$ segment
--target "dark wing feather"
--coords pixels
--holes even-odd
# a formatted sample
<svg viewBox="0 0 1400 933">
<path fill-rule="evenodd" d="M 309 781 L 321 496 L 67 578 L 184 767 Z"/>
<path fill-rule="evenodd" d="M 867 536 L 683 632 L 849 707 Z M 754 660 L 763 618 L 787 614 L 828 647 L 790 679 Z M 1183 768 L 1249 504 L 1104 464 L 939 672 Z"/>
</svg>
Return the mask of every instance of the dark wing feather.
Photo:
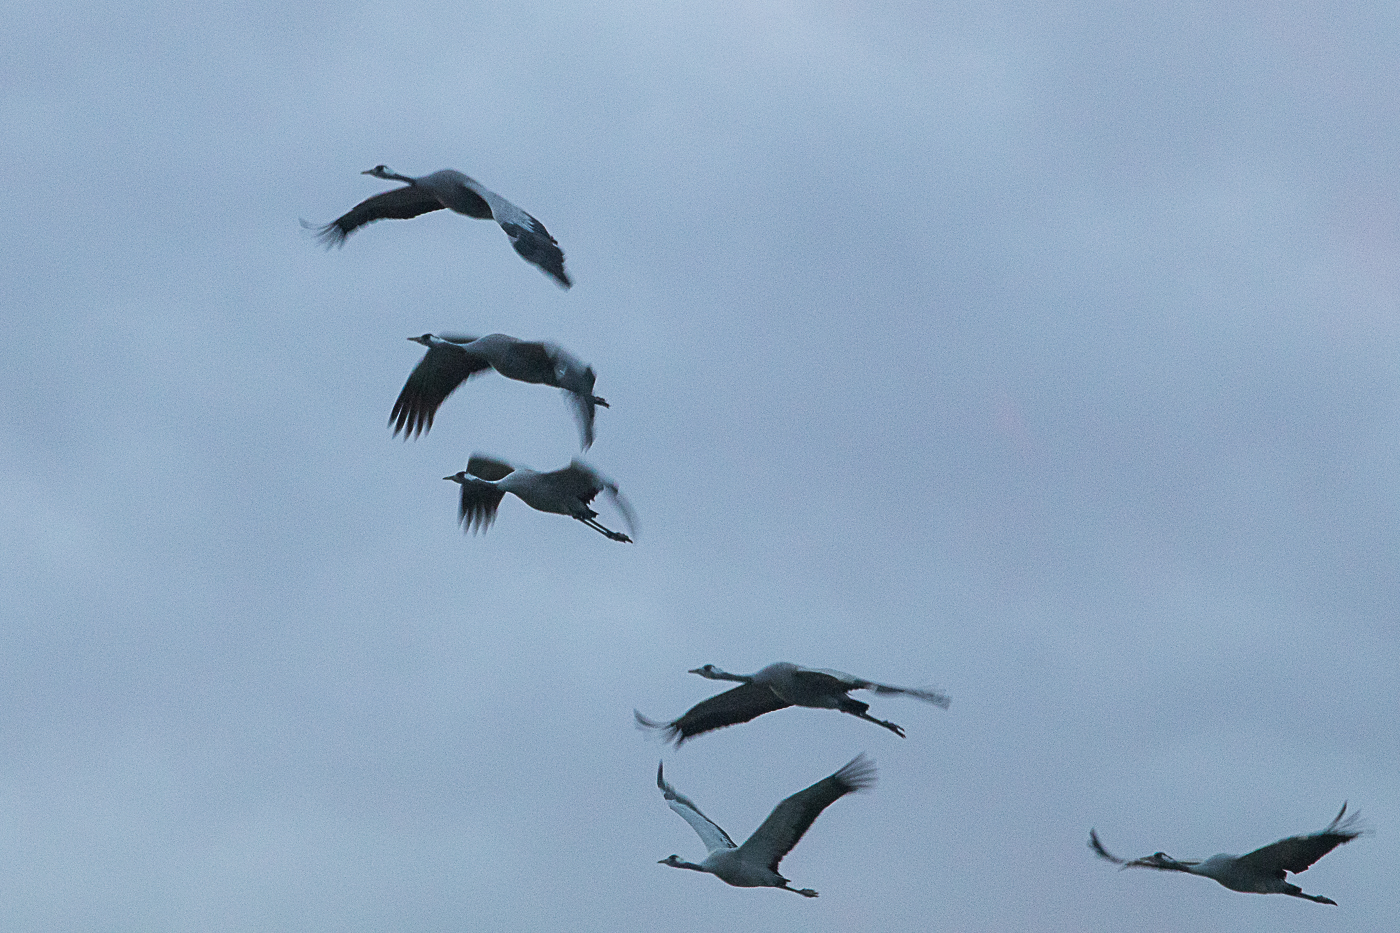
<svg viewBox="0 0 1400 933">
<path fill-rule="evenodd" d="M 940 691 L 920 688 L 910 688 L 878 683 L 839 671 L 810 669 L 803 668 L 792 673 L 795 678 L 813 683 L 829 691 L 839 690 L 868 690 L 879 695 L 905 695 L 912 696 L 946 709 L 950 704 L 950 698 Z"/>
<path fill-rule="evenodd" d="M 562 288 L 569 289 L 572 283 L 564 268 L 564 255 L 553 238 L 542 224 L 532 216 L 525 214 L 529 223 L 528 227 L 509 222 L 499 224 L 510 239 L 513 247 L 520 256 L 552 277 Z"/>
<path fill-rule="evenodd" d="M 490 368 L 489 363 L 479 356 L 452 347 L 431 347 L 411 373 L 394 405 L 389 421 L 396 437 L 403 430 L 405 440 L 431 429 L 437 410 L 449 395 L 466 379 Z"/>
<path fill-rule="evenodd" d="M 642 727 L 665 730 L 665 741 L 674 741 L 676 748 L 694 736 L 717 729 L 746 722 L 766 713 L 790 706 L 764 685 L 742 684 L 737 687 L 707 699 L 696 705 L 679 718 L 668 723 L 650 720 L 634 710 L 637 721 Z"/>
<path fill-rule="evenodd" d="M 491 483 L 464 477 L 461 487 L 461 494 L 459 508 L 459 519 L 464 531 L 485 532 L 495 520 L 496 512 L 505 493 Z"/>
<path fill-rule="evenodd" d="M 638 527 L 635 512 L 630 503 L 620 492 L 615 484 L 609 484 L 606 488 L 612 501 L 617 508 L 630 534 L 635 535 Z"/>
<path fill-rule="evenodd" d="M 1098 856 L 1109 861 L 1119 865 L 1126 865 L 1126 860 L 1113 855 L 1107 851 L 1097 836 L 1096 831 L 1092 829 L 1088 845 Z"/>
<path fill-rule="evenodd" d="M 869 682 L 838 672 L 803 668 L 792 671 L 793 678 L 806 684 L 815 692 L 837 694 L 861 688 Z"/>
<path fill-rule="evenodd" d="M 776 872 L 780 861 L 800 840 L 811 825 L 825 808 L 846 794 L 872 786 L 875 782 L 875 766 L 862 753 L 833 774 L 782 801 L 763 823 L 741 847 L 741 855 L 752 852 L 754 860 Z"/>
<path fill-rule="evenodd" d="M 456 200 L 452 207 L 453 211 L 478 219 L 493 219 L 494 215 L 487 201 L 475 192 L 463 185 L 457 187 Z"/>
<path fill-rule="evenodd" d="M 1357 826 L 1355 814 L 1349 819 L 1343 820 L 1346 809 L 1345 803 L 1337 817 L 1324 829 L 1316 833 L 1290 837 L 1260 848 L 1240 857 L 1240 863 L 1258 871 L 1275 874 L 1281 879 L 1284 872 L 1301 873 L 1338 846 L 1351 841 L 1361 835 L 1363 831 Z"/>
<path fill-rule="evenodd" d="M 478 454 L 473 454 L 469 459 L 466 471 L 473 476 L 492 482 L 499 481 L 514 471 L 514 467 L 504 461 Z"/>
<path fill-rule="evenodd" d="M 581 437 L 581 448 L 585 451 L 589 449 L 593 443 L 595 438 L 594 424 L 596 407 L 592 397 L 569 391 L 564 389 L 564 393 L 577 421 Z"/>
<path fill-rule="evenodd" d="M 566 497 L 575 497 L 586 505 L 592 502 L 597 493 L 609 485 L 607 480 L 591 467 L 576 457 L 569 466 L 540 474 L 540 480 Z"/>
<path fill-rule="evenodd" d="M 522 381 L 557 386 L 557 379 L 554 360 L 547 345 L 536 341 L 517 341 L 509 347 L 509 362 L 504 365 L 513 372 L 501 374 Z"/>
<path fill-rule="evenodd" d="M 310 229 L 316 229 L 318 237 L 327 247 L 342 246 L 347 237 L 361 226 L 381 219 L 408 219 L 445 207 L 438 199 L 424 189 L 416 186 L 406 186 L 381 193 L 365 200 L 331 223 L 318 227 L 302 223 Z"/>
</svg>

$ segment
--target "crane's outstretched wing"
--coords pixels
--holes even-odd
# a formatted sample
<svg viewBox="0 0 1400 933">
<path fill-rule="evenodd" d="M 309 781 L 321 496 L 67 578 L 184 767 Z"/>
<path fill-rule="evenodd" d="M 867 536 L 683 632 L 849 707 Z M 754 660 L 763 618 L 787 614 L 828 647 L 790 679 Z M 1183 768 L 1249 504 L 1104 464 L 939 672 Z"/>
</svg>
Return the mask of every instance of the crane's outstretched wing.
<svg viewBox="0 0 1400 933">
<path fill-rule="evenodd" d="M 585 503 L 591 503 L 599 491 L 606 491 L 621 515 L 630 532 L 635 533 L 636 525 L 635 513 L 629 503 L 621 494 L 617 484 L 580 459 L 574 458 L 569 466 L 546 474 L 553 482 L 559 484 L 559 488 L 568 490 L 570 494 L 576 495 Z"/>
<path fill-rule="evenodd" d="M 1121 866 L 1127 866 L 1127 860 L 1116 856 L 1108 852 L 1099 839 L 1094 829 L 1091 830 L 1088 846 L 1100 857 Z"/>
<path fill-rule="evenodd" d="M 576 498 L 586 505 L 591 503 L 598 493 L 608 485 L 608 480 L 583 461 L 575 458 L 569 466 L 539 474 L 541 482 L 547 483 L 551 489 L 555 490 L 563 497 Z"/>
<path fill-rule="evenodd" d="M 1289 837 L 1260 848 L 1240 857 L 1239 863 L 1254 871 L 1271 874 L 1282 879 L 1285 872 L 1299 873 L 1304 871 L 1333 849 L 1362 835 L 1363 830 L 1357 826 L 1355 813 L 1345 821 L 1346 803 L 1336 817 L 1325 829 L 1311 834 Z"/>
<path fill-rule="evenodd" d="M 861 753 L 832 775 L 783 800 L 741 847 L 741 857 L 759 864 L 765 864 L 776 873 L 780 861 L 793 848 L 824 809 L 846 794 L 873 786 L 876 775 L 874 764 Z"/>
<path fill-rule="evenodd" d="M 495 482 L 514 472 L 515 468 L 505 461 L 479 454 L 473 454 L 469 459 L 466 472 L 480 479 Z"/>
<path fill-rule="evenodd" d="M 504 492 L 491 483 L 464 476 L 461 480 L 461 493 L 459 507 L 459 519 L 464 531 L 485 532 L 493 523 Z"/>
<path fill-rule="evenodd" d="M 630 534 L 635 535 L 637 526 L 635 513 L 627 499 L 622 496 L 616 484 L 609 481 L 604 487 L 613 503 L 617 508 Z"/>
<path fill-rule="evenodd" d="M 563 390 L 567 400 L 572 410 L 579 429 L 582 450 L 587 451 L 595 440 L 595 432 L 594 427 L 596 404 L 592 396 L 568 390 Z"/>
<path fill-rule="evenodd" d="M 640 726 L 651 729 L 665 730 L 664 740 L 679 746 L 692 737 L 709 731 L 749 721 L 763 714 L 790 706 L 766 686 L 746 683 L 702 701 L 677 719 L 670 722 L 659 722 L 651 720 L 634 710 L 634 714 Z"/>
<path fill-rule="evenodd" d="M 697 833 L 711 853 L 723 849 L 733 849 L 737 846 L 723 829 L 703 814 L 693 802 L 675 790 L 673 786 L 664 780 L 663 771 L 663 764 L 658 762 L 657 785 L 671 809 L 687 821 Z"/>
<path fill-rule="evenodd" d="M 539 221 L 527 213 L 516 208 L 520 215 L 509 219 L 496 218 L 509 239 L 515 252 L 528 262 L 535 265 L 551 277 L 564 289 L 570 289 L 572 282 L 564 268 L 564 256 L 556 241 Z"/>
<path fill-rule="evenodd" d="M 594 440 L 594 420 L 596 407 L 609 407 L 607 402 L 593 394 L 593 387 L 596 379 L 593 369 L 555 343 L 535 343 L 528 345 L 543 355 L 547 369 L 543 378 L 538 380 L 562 389 L 573 411 L 580 430 L 582 450 L 588 450 Z"/>
<path fill-rule="evenodd" d="M 909 688 L 877 683 L 839 671 L 824 669 L 799 669 L 793 675 L 800 679 L 811 679 L 826 677 L 838 682 L 847 690 L 860 689 L 869 690 L 880 695 L 908 695 L 931 703 L 945 709 L 950 706 L 950 698 L 945 694 L 937 690 L 917 688 Z"/>
<path fill-rule="evenodd" d="M 409 219 L 431 211 L 443 209 L 444 205 L 434 196 L 418 186 L 411 185 L 384 192 L 366 199 L 336 220 L 321 226 L 312 225 L 302 221 L 303 227 L 316 230 L 318 238 L 328 248 L 342 246 L 347 237 L 361 226 L 381 219 Z"/>
<path fill-rule="evenodd" d="M 396 437 L 402 430 L 405 440 L 430 431 L 439 407 L 458 386 L 472 376 L 490 369 L 490 364 L 483 358 L 460 348 L 449 346 L 435 346 L 430 348 L 408 378 L 391 412 L 389 421 Z"/>
</svg>

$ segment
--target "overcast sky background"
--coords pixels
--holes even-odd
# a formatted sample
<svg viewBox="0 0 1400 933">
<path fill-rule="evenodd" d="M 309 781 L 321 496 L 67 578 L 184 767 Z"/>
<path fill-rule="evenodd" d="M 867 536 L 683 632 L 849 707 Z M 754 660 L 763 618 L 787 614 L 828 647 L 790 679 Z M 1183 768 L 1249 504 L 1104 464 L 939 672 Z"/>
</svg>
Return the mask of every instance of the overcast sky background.
<svg viewBox="0 0 1400 933">
<path fill-rule="evenodd" d="M 996 931 L 1350 931 L 1388 929 L 1400 911 L 1400 493 L 1400 15 L 1391 4 L 1317 2 L 504 4 L 63 3 L 12 3 L 0 28 L 0 152 L 8 177 L 0 266 L 6 306 L 0 409 L 0 929 L 18 931 Z M 558 392 L 487 376 L 459 389 L 416 443 L 392 440 L 384 419 L 421 350 L 404 337 L 441 330 L 555 340 L 595 366 L 606 399 L 590 461 L 619 482 L 641 518 L 632 547 L 507 499 L 485 537 L 462 536 L 448 475 L 476 450 L 548 470 L 576 455 L 577 432 Z M 781 659 L 951 692 L 949 712 L 897 697 L 872 701 L 908 738 L 829 712 L 787 710 L 670 750 L 633 729 L 631 709 L 670 719 L 721 687 L 685 672 L 706 662 L 744 672 Z M 780 801 L 864 750 L 878 763 L 880 785 L 832 805 L 781 868 L 817 901 L 657 866 L 671 852 L 698 861 L 705 848 L 655 790 L 655 766 L 740 840 Z M 539 217 L 560 242 L 577 285 L 566 293 L 516 256 L 497 226 L 445 213 L 368 227 L 328 254 L 296 222 L 326 222 L 387 185 L 358 173 L 380 162 L 412 176 L 455 166 Z M 1374 830 L 1297 879 L 1341 907 L 1233 893 L 1203 878 L 1115 870 L 1084 847 L 1090 826 L 1120 855 L 1237 853 L 1325 825 L 1346 799 Z"/>
</svg>

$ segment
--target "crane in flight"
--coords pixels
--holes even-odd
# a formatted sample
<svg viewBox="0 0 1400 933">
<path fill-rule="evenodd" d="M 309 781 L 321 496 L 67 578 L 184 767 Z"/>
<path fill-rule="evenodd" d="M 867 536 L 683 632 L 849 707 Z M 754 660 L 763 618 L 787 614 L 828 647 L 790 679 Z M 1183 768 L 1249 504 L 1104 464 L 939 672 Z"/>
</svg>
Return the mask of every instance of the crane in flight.
<svg viewBox="0 0 1400 933">
<path fill-rule="evenodd" d="M 706 845 L 709 853 L 700 864 L 688 862 L 673 854 L 658 862 L 673 867 L 711 873 L 731 886 L 781 888 L 810 898 L 819 896 L 815 890 L 791 888 L 790 881 L 777 872 L 779 863 L 798 842 L 824 809 L 846 794 L 873 786 L 876 774 L 874 766 L 862 753 L 831 775 L 790 796 L 777 805 L 756 831 L 741 845 L 736 845 L 723 829 L 703 814 L 692 801 L 675 790 L 664 778 L 662 764 L 658 765 L 657 784 L 670 808 L 688 822 Z"/>
<path fill-rule="evenodd" d="M 402 431 L 405 439 L 430 430 L 439 407 L 455 389 L 470 377 L 492 369 L 513 380 L 557 387 L 565 392 L 579 425 L 582 448 L 586 451 L 594 441 L 594 416 L 596 407 L 610 407 L 604 399 L 592 393 L 596 377 L 593 369 L 555 344 L 521 340 L 500 333 L 478 338 L 458 335 L 436 335 L 427 333 L 407 340 L 423 345 L 428 350 L 409 376 L 388 418 L 396 436 Z"/>
<path fill-rule="evenodd" d="M 1364 831 L 1356 825 L 1356 816 L 1343 820 L 1347 808 L 1345 803 L 1335 819 L 1325 828 L 1315 833 L 1288 837 L 1240 856 L 1220 854 L 1198 861 L 1177 860 L 1162 852 L 1129 861 L 1108 852 L 1092 828 L 1088 845 L 1097 855 L 1126 869 L 1135 867 L 1184 872 L 1213 879 L 1228 889 L 1246 893 L 1278 893 L 1336 906 L 1336 902 L 1324 896 L 1306 894 L 1297 886 L 1286 881 L 1286 874 L 1303 872 L 1335 848 L 1360 836 Z"/>
<path fill-rule="evenodd" d="M 848 697 L 850 691 L 861 689 L 884 695 L 909 695 L 946 709 L 951 699 L 940 691 L 894 686 L 872 682 L 840 671 L 806 668 L 787 662 L 775 662 L 750 675 L 728 673 L 710 663 L 688 672 L 713 680 L 738 681 L 740 685 L 701 702 L 680 717 L 669 722 L 653 721 L 634 709 L 634 715 L 640 727 L 664 731 L 666 741 L 674 741 L 677 748 L 688 739 L 712 730 L 746 722 L 766 713 L 792 706 L 837 710 L 877 724 L 904 738 L 903 728 L 891 722 L 877 719 L 867 713 L 870 704 Z"/>
<path fill-rule="evenodd" d="M 629 543 L 633 540 L 626 534 L 608 529 L 596 520 L 598 513 L 589 506 L 599 492 L 606 491 L 614 502 L 631 532 L 635 533 L 635 523 L 630 505 L 621 496 L 617 485 L 577 458 L 567 467 L 544 473 L 513 465 L 497 459 L 473 454 L 465 470 L 443 478 L 461 484 L 459 519 L 465 530 L 484 531 L 492 524 L 501 500 L 508 491 L 536 510 L 570 516 L 612 540 Z"/>
<path fill-rule="evenodd" d="M 567 290 L 572 283 L 564 268 L 564 256 L 556 241 L 536 218 L 468 176 L 454 169 L 444 169 L 417 178 L 398 174 L 382 164 L 361 173 L 382 179 L 403 182 L 405 187 L 391 189 L 366 199 L 332 222 L 319 226 L 302 221 L 303 226 L 316 231 L 319 238 L 327 247 L 342 246 L 350 234 L 366 224 L 383 219 L 407 219 L 445 208 L 476 219 L 494 219 L 508 236 L 514 249 L 523 259 L 539 268 Z"/>
</svg>

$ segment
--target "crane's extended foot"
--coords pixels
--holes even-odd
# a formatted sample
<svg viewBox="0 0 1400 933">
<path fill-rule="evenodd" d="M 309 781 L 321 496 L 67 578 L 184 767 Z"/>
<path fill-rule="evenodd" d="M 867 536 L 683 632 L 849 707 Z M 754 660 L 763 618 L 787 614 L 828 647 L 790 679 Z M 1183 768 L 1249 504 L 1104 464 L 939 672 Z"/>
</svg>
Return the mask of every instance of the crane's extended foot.
<svg viewBox="0 0 1400 933">
<path fill-rule="evenodd" d="M 892 722 L 888 721 L 879 720 L 864 712 L 856 713 L 858 717 L 879 725 L 893 732 L 897 735 L 902 738 L 906 737 L 904 730 L 898 725 Z"/>
<path fill-rule="evenodd" d="M 611 530 L 603 526 L 591 517 L 575 516 L 575 518 L 591 528 L 599 532 L 611 540 L 627 543 L 633 543 L 631 538 L 625 534 Z"/>
<path fill-rule="evenodd" d="M 818 892 L 812 889 L 789 889 L 805 897 L 812 898 L 819 897 Z"/>
<path fill-rule="evenodd" d="M 1338 906 L 1336 902 L 1324 896 L 1310 895 L 1302 892 L 1300 888 L 1295 885 L 1289 884 L 1282 893 L 1287 895 L 1309 900 L 1317 903 Z"/>
</svg>

